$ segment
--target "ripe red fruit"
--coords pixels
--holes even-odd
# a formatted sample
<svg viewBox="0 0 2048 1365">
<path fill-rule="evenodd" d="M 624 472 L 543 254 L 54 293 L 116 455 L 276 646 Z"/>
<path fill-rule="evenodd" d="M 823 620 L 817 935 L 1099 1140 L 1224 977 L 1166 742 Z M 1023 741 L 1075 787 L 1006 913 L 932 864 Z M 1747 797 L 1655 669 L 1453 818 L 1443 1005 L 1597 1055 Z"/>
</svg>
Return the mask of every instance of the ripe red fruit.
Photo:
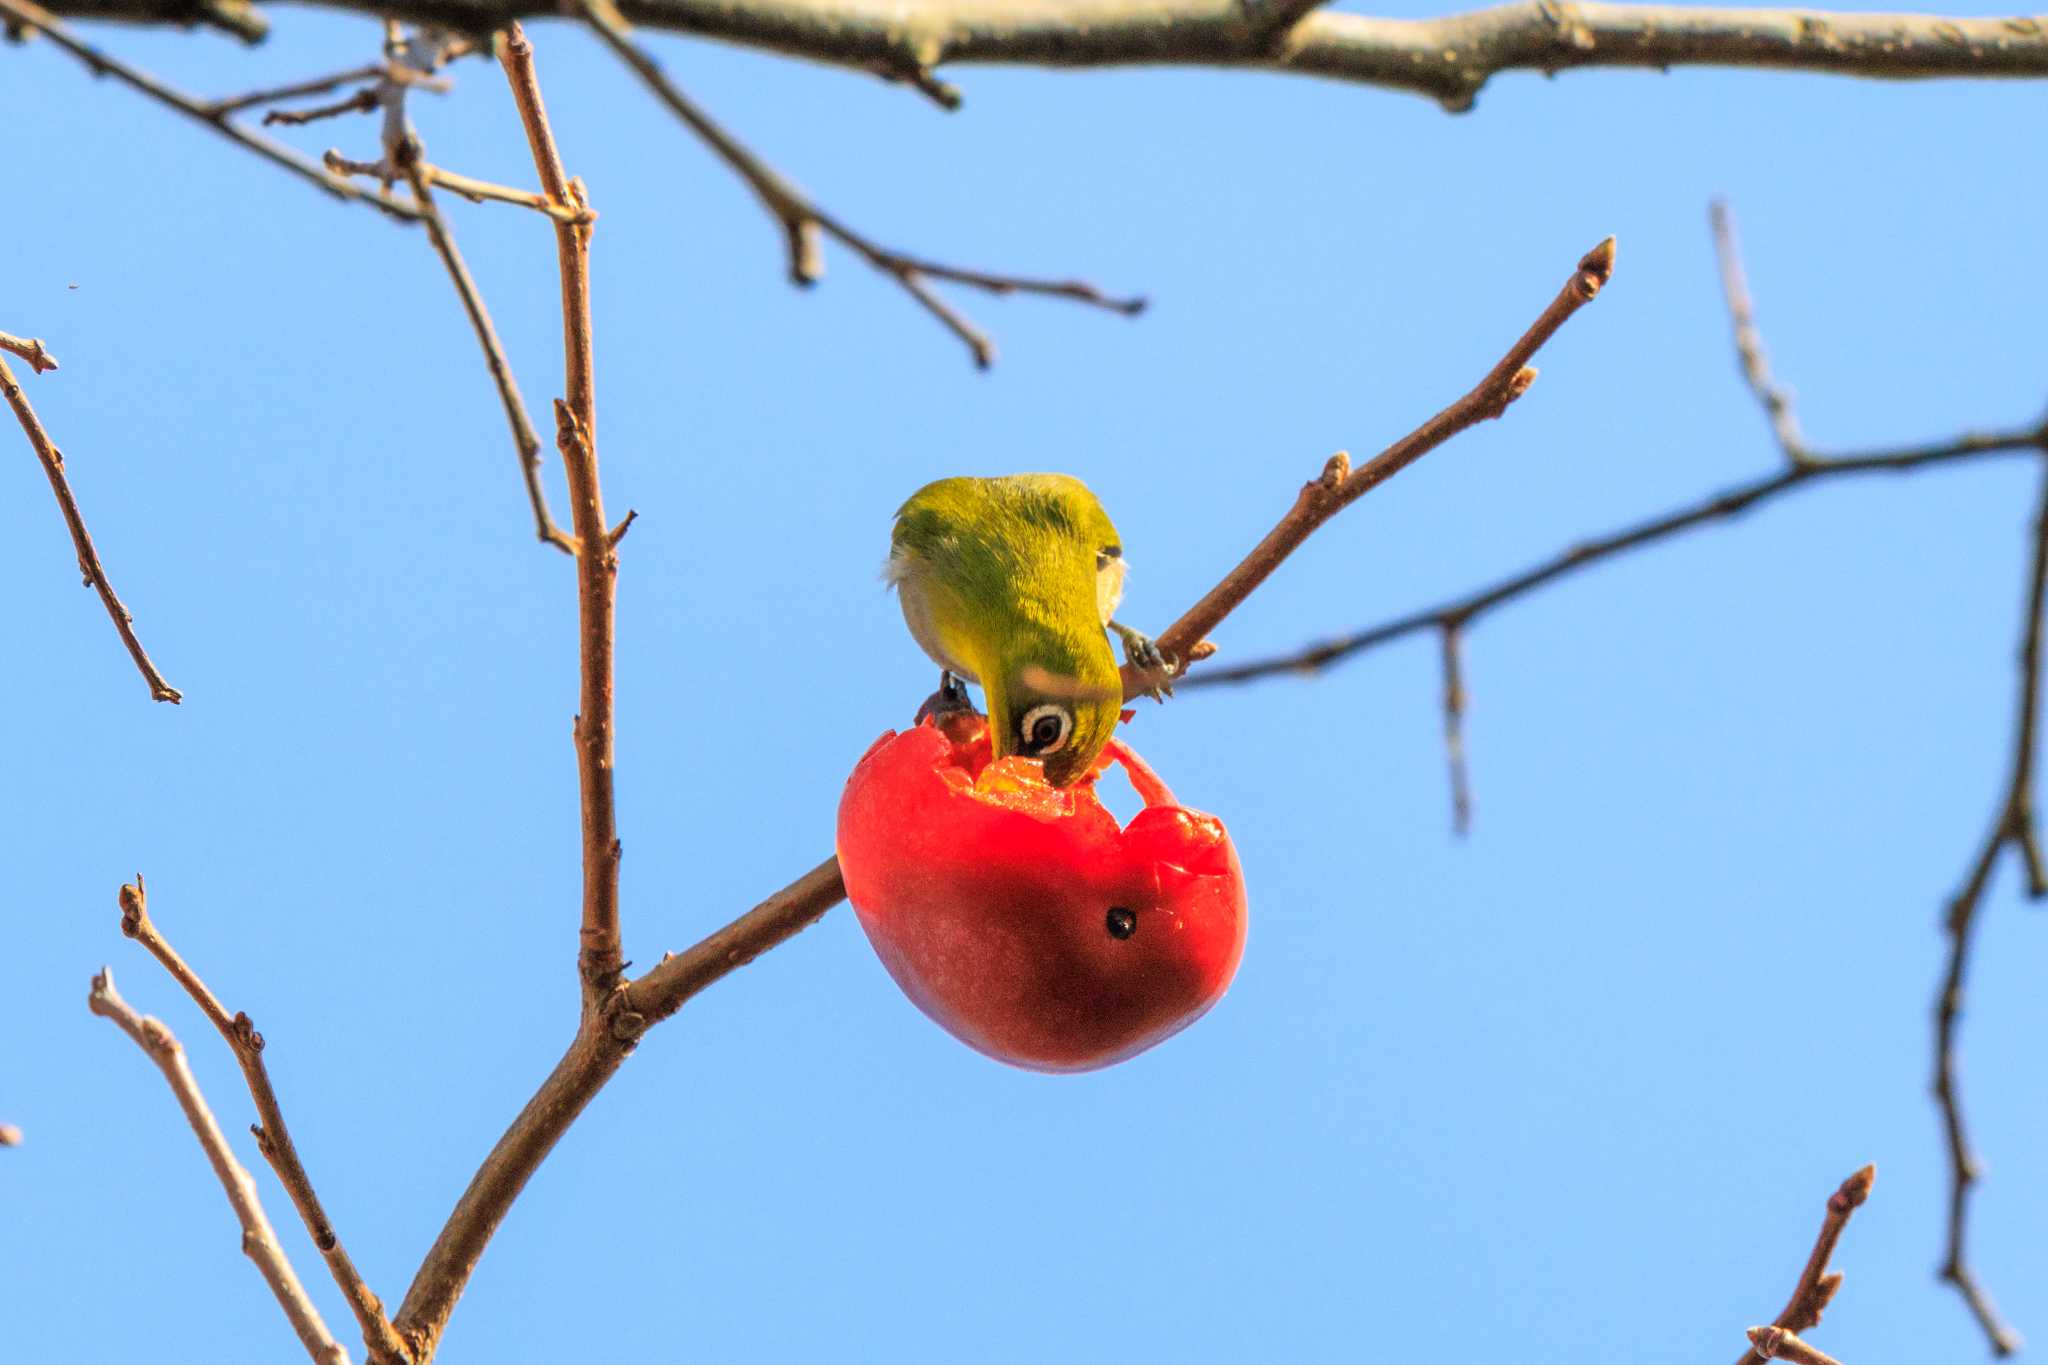
<svg viewBox="0 0 2048 1365">
<path fill-rule="evenodd" d="M 1221 820 L 1180 806 L 1155 773 L 1115 739 L 1092 772 L 1063 790 L 1047 784 L 1039 761 L 1013 756 L 994 761 L 982 717 L 959 715 L 878 739 L 850 776 L 838 812 L 837 851 L 849 898 L 881 961 L 914 1004 L 961 1041 L 1005 1063 L 1045 1071 L 1086 1071 L 1126 1059 L 1177 1033 L 1209 1009 L 1228 987 L 1242 955 L 1247 917 L 1243 873 Z M 1093 788 L 1111 758 L 1123 765 L 1146 807 L 1121 829 Z"/>
</svg>

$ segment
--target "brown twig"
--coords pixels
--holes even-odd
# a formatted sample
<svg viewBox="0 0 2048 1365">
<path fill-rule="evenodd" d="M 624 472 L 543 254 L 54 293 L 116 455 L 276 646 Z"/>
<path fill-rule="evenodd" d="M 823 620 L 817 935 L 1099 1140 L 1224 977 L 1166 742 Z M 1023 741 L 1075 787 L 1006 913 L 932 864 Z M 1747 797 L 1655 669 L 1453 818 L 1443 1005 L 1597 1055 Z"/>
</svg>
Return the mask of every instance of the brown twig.
<svg viewBox="0 0 2048 1365">
<path fill-rule="evenodd" d="M 1761 335 L 1755 323 L 1754 307 L 1737 241 L 1732 213 L 1725 202 L 1717 199 L 1710 204 L 1710 222 L 1726 305 L 1729 314 L 1738 364 L 1746 383 L 1769 419 L 1775 438 L 1788 461 L 1797 466 L 1813 460 L 1798 423 L 1791 393 L 1777 383 L 1771 373 Z"/>
<path fill-rule="evenodd" d="M 17 28 L 42 32 L 57 46 L 82 62 L 96 76 L 111 76 L 148 97 L 204 125 L 246 149 L 346 201 L 366 203 L 400 220 L 411 220 L 419 215 L 414 207 L 386 194 L 370 194 L 329 172 L 294 149 L 241 127 L 230 116 L 75 37 L 48 12 L 31 0 L 0 0 L 0 16 Z"/>
<path fill-rule="evenodd" d="M 358 81 L 375 79 L 385 74 L 387 67 L 382 62 L 368 64 L 343 71 L 282 86 L 265 88 L 204 103 L 203 107 L 210 116 L 220 116 L 255 107 L 278 103 L 285 100 L 323 94 L 342 85 Z"/>
<path fill-rule="evenodd" d="M 417 158 L 415 143 L 406 143 L 399 159 L 426 224 L 429 238 L 449 274 L 480 345 L 500 397 L 515 446 L 539 540 L 573 555 L 576 542 L 555 523 L 548 506 L 542 475 L 541 446 L 509 362 L 478 288 L 428 187 L 431 168 Z M 330 164 L 337 158 L 329 152 Z"/>
<path fill-rule="evenodd" d="M 106 575 L 65 473 L 62 455 L 41 424 L 22 389 L 4 360 L 0 360 L 0 392 L 13 410 L 44 469 L 70 533 L 84 583 L 97 591 L 120 637 L 149 688 L 153 700 L 174 703 L 181 701 L 181 693 L 167 682 L 150 659 L 133 629 L 132 616 L 120 601 Z"/>
<path fill-rule="evenodd" d="M 1303 486 L 1292 509 L 1224 580 L 1155 640 L 1163 652 L 1180 658 L 1211 633 L 1312 532 L 1352 502 L 1460 432 L 1484 420 L 1499 417 L 1529 386 L 1537 373 L 1527 365 L 1540 347 L 1580 308 L 1595 298 L 1613 273 L 1615 243 L 1611 237 L 1586 254 L 1550 304 L 1473 389 L 1354 471 L 1343 454 L 1332 458 L 1320 477 Z M 1136 670 L 1125 667 L 1126 698 L 1143 694 L 1145 682 Z"/>
<path fill-rule="evenodd" d="M 263 125 L 300 126 L 353 113 L 374 113 L 381 105 L 376 87 L 365 87 L 344 99 L 325 105 L 296 110 L 274 109 L 266 113 L 261 121 Z"/>
<path fill-rule="evenodd" d="M 473 203 L 501 202 L 530 209 L 562 222 L 574 223 L 595 221 L 595 212 L 585 207 L 557 205 L 536 192 L 475 179 L 426 162 L 414 155 L 411 167 L 431 185 L 445 188 Z M 344 157 L 338 150 L 331 149 L 323 154 L 323 164 L 336 174 L 371 177 L 381 180 L 404 167 L 384 162 L 365 162 Z M 411 178 L 407 174 L 391 178 Z"/>
<path fill-rule="evenodd" d="M 227 1195 L 242 1229 L 242 1248 L 262 1274 L 311 1358 L 322 1365 L 347 1365 L 347 1351 L 335 1342 L 294 1272 L 262 1208 L 253 1178 L 237 1161 L 187 1065 L 181 1044 L 159 1020 L 138 1015 L 116 992 L 110 969 L 104 968 L 93 979 L 88 1005 L 93 1014 L 110 1019 L 127 1034 L 162 1071 Z"/>
<path fill-rule="evenodd" d="M 1796 1365 L 1840 1365 L 1839 1361 L 1807 1343 L 1795 1333 L 1782 1327 L 1749 1327 L 1747 1334 L 1753 1344 L 1753 1353 L 1761 1360 L 1779 1359 L 1792 1362 Z"/>
<path fill-rule="evenodd" d="M 2018 1350 L 2022 1339 L 2003 1318 L 1967 1260 L 1968 1199 L 1980 1177 L 1980 1164 L 1967 1135 L 1959 1089 L 1956 1053 L 1964 989 L 1983 898 L 1999 854 L 2009 846 L 2019 855 L 2031 900 L 2048 896 L 2034 811 L 2034 755 L 2037 744 L 2044 606 L 2048 606 L 2048 463 L 2044 463 L 2040 500 L 2034 525 L 2024 620 L 2018 662 L 2018 692 L 2010 774 L 1993 823 L 1943 919 L 1949 943 L 1946 966 L 1934 1005 L 1935 1066 L 1932 1089 L 1942 1120 L 1950 1168 L 1946 1248 L 1940 1276 L 1955 1287 L 1986 1336 L 1994 1355 L 2007 1356 Z"/>
<path fill-rule="evenodd" d="M 34 373 L 40 374 L 57 370 L 60 366 L 54 356 L 50 354 L 40 339 L 18 337 L 0 331 L 0 350 L 16 355 L 28 363 Z"/>
<path fill-rule="evenodd" d="M 1787 1304 L 1770 1327 L 1748 1329 L 1753 1346 L 1739 1358 L 1737 1365 L 1756 1365 L 1772 1357 L 1771 1348 L 1778 1349 L 1778 1359 L 1804 1359 L 1785 1352 L 1780 1338 L 1767 1335 L 1777 1331 L 1797 1342 L 1796 1333 L 1807 1331 L 1820 1323 L 1823 1313 L 1842 1283 L 1842 1274 L 1828 1269 L 1834 1250 L 1854 1211 L 1866 1201 L 1875 1182 L 1875 1165 L 1866 1165 L 1844 1180 L 1828 1199 L 1821 1229 Z"/>
<path fill-rule="evenodd" d="M 617 985 L 622 969 L 618 908 L 620 845 L 616 829 L 613 776 L 613 669 L 615 596 L 618 559 L 604 510 L 598 464 L 589 273 L 591 220 L 554 220 L 564 331 L 565 399 L 556 402 L 557 439 L 570 491 L 578 576 L 580 708 L 575 725 L 581 807 L 584 888 L 579 960 L 586 1016 L 595 1014 Z M 567 175 L 548 120 L 529 44 L 517 23 L 506 32 L 498 50 L 546 197 L 554 204 L 580 210 L 589 208 L 582 183 Z"/>
<path fill-rule="evenodd" d="M 882 247 L 821 208 L 716 122 L 668 78 L 658 63 L 634 38 L 613 6 L 598 0 L 571 0 L 579 13 L 613 52 L 641 78 L 650 90 L 746 183 L 783 230 L 787 244 L 789 276 L 794 283 L 806 286 L 816 283 L 824 272 L 818 234 L 827 234 L 859 254 L 873 268 L 890 277 L 967 346 L 978 368 L 988 368 L 996 356 L 989 337 L 928 287 L 931 280 L 943 280 L 997 294 L 1024 293 L 1061 298 L 1132 316 L 1145 308 L 1144 298 L 1112 298 L 1087 283 L 995 274 L 949 266 Z"/>
<path fill-rule="evenodd" d="M 241 1069 L 261 1121 L 250 1128 L 262 1153 L 272 1166 L 358 1322 L 373 1361 L 404 1362 L 411 1358 L 384 1313 L 382 1303 L 357 1270 L 328 1218 L 296 1150 L 263 1059 L 264 1039 L 245 1012 L 230 1013 L 157 928 L 148 912 L 145 883 L 139 874 L 134 883 L 120 887 L 121 932 L 139 942 L 187 992 L 228 1044 Z"/>
</svg>

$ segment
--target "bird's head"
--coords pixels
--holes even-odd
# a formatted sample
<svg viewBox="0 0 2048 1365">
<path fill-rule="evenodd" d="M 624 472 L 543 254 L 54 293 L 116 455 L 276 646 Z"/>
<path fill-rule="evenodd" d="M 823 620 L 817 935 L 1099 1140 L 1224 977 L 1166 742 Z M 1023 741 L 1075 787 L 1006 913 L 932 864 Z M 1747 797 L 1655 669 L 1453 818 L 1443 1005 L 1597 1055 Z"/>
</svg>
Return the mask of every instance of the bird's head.
<svg viewBox="0 0 2048 1365">
<path fill-rule="evenodd" d="M 1092 643 L 1100 648 L 1050 649 L 1042 645 L 983 679 L 995 755 L 1015 754 L 1042 760 L 1047 781 L 1058 788 L 1068 785 L 1089 769 L 1118 725 L 1124 701 L 1121 676 L 1106 642 L 1098 636 Z"/>
</svg>

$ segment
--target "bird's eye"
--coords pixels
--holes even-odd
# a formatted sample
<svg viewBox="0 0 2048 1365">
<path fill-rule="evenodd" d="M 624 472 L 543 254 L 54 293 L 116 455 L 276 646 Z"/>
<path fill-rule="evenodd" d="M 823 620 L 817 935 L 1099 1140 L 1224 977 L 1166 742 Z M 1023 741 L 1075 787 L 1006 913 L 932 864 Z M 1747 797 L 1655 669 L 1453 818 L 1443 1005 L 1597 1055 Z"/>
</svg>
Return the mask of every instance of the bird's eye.
<svg viewBox="0 0 2048 1365">
<path fill-rule="evenodd" d="M 1137 921 L 1135 912 L 1128 908 L 1120 906 L 1113 906 L 1108 909 L 1106 916 L 1106 928 L 1111 937 L 1118 940 L 1128 940 L 1135 932 Z"/>
<path fill-rule="evenodd" d="M 1066 706 L 1056 703 L 1042 703 L 1026 712 L 1019 723 L 1020 752 L 1028 756 L 1041 757 L 1056 752 L 1066 744 L 1073 728 L 1073 715 Z"/>
<path fill-rule="evenodd" d="M 1111 563 L 1121 558 L 1122 553 L 1121 546 L 1112 545 L 1101 548 L 1098 552 L 1098 571 L 1107 569 Z"/>
</svg>

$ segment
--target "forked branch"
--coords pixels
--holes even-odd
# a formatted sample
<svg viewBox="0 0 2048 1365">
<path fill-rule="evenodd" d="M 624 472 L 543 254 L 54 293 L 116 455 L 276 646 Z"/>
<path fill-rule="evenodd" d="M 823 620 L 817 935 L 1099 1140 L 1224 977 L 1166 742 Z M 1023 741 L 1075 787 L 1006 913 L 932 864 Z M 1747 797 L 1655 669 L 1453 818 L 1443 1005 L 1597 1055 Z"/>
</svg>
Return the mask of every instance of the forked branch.
<svg viewBox="0 0 2048 1365">
<path fill-rule="evenodd" d="M 636 41 L 610 0 L 571 0 L 599 37 L 686 126 L 742 179 L 781 226 L 787 245 L 789 277 L 800 286 L 814 285 L 824 275 L 820 233 L 831 236 L 860 255 L 873 268 L 892 279 L 967 346 L 976 367 L 986 369 L 996 358 L 991 338 L 930 288 L 932 281 L 945 281 L 1000 295 L 1021 293 L 1060 298 L 1128 315 L 1143 311 L 1145 299 L 1110 297 L 1086 282 L 1005 275 L 950 266 L 883 247 L 820 207 L 715 121 L 667 77 L 654 57 Z"/>
<path fill-rule="evenodd" d="M 311 1358 L 320 1365 L 347 1365 L 348 1353 L 334 1341 L 292 1268 L 264 1212 L 252 1176 L 237 1161 L 187 1065 L 181 1044 L 159 1020 L 137 1014 L 116 991 L 110 969 L 103 968 L 94 978 L 88 1002 L 91 1013 L 110 1019 L 142 1049 L 165 1077 L 225 1191 L 242 1229 L 242 1248 L 261 1273 Z"/>
<path fill-rule="evenodd" d="M 356 1318 L 373 1362 L 400 1365 L 411 1357 L 384 1314 L 382 1303 L 358 1272 L 328 1218 L 296 1150 L 263 1059 L 264 1039 L 246 1013 L 230 1014 L 204 982 L 160 932 L 148 912 L 145 884 L 139 874 L 134 883 L 120 887 L 121 929 L 125 935 L 138 941 L 188 993 L 227 1043 L 241 1069 L 261 1121 L 250 1128 L 262 1153 L 272 1166 Z"/>
<path fill-rule="evenodd" d="M 479 1168 L 420 1268 L 395 1321 L 420 1361 L 430 1359 L 453 1309 L 488 1242 L 533 1173 L 650 1027 L 677 1012 L 692 996 L 800 932 L 845 898 L 837 859 L 830 858 L 686 952 L 671 956 L 603 998 L 601 1010 L 586 1010 L 571 1046 Z M 1590 252 L 1558 297 L 1473 392 L 1356 471 L 1336 458 L 1250 558 L 1176 624 L 1172 641 L 1182 658 L 1202 658 L 1200 634 L 1240 602 L 1321 522 L 1473 422 L 1502 413 L 1534 376 L 1526 364 L 1538 347 L 1604 284 L 1612 265 L 1612 241 Z M 585 787 L 586 897 L 594 884 L 616 890 L 616 843 L 594 882 L 588 876 L 611 828 L 608 803 L 594 839 L 588 786 Z M 610 565 L 601 577 L 587 572 L 594 559 L 578 558 L 586 642 L 599 599 L 609 602 Z M 561 257 L 567 315 L 574 317 L 584 276 L 580 252 L 565 244 Z M 531 76 L 530 56 L 517 36 L 504 50 L 516 93 Z M 564 407 L 564 460 L 581 469 L 583 434 Z M 566 188 L 558 169 L 550 173 L 552 139 L 533 136 L 537 151 L 546 146 L 541 178 L 551 194 Z M 599 518 L 580 513 L 578 542 L 586 546 Z M 540 111 L 537 87 L 520 94 L 522 110 Z M 589 750 L 579 729 L 579 748 L 589 772 Z M 587 899 L 585 965 L 588 980 L 589 904 Z M 533 117 L 528 130 L 545 129 L 544 117 Z M 587 471 L 594 492 L 594 460 Z"/>
</svg>

